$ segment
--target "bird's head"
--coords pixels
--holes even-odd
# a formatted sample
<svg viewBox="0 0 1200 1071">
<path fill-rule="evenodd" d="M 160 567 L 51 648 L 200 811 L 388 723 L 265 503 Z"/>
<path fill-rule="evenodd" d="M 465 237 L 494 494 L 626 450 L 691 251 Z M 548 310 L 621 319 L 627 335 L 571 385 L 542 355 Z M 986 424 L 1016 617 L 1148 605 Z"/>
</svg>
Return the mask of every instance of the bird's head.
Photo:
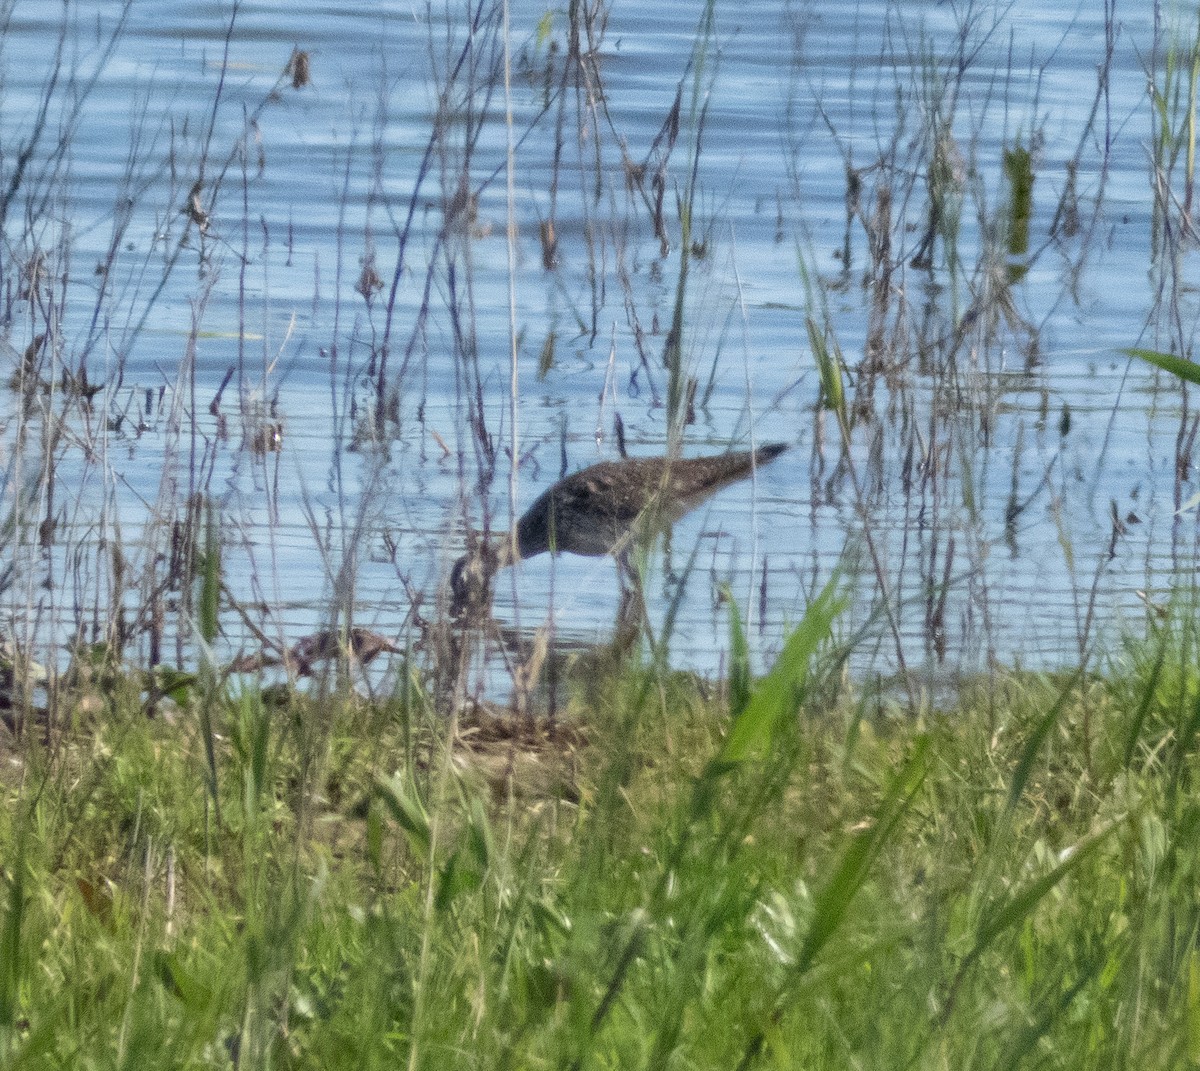
<svg viewBox="0 0 1200 1071">
<path fill-rule="evenodd" d="M 507 556 L 486 542 L 477 542 L 453 564 L 450 576 L 450 615 L 456 620 L 474 620 L 485 617 L 490 607 L 492 592 L 492 578 L 496 571 L 505 564 Z"/>
</svg>

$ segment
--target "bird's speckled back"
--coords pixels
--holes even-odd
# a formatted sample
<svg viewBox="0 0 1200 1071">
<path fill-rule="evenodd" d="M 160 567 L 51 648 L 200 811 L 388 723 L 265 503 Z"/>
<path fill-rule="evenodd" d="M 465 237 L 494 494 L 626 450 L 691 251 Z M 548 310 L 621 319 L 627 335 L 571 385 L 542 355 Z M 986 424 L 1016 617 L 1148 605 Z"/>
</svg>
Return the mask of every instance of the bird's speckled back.
<svg viewBox="0 0 1200 1071">
<path fill-rule="evenodd" d="M 636 523 L 649 533 L 678 519 L 725 486 L 749 476 L 754 466 L 768 463 L 786 449 L 786 444 L 774 443 L 757 449 L 689 459 L 635 458 L 597 463 L 564 478 L 544 492 L 518 522 L 518 551 L 523 558 L 552 550 L 599 556 L 618 549 Z"/>
</svg>

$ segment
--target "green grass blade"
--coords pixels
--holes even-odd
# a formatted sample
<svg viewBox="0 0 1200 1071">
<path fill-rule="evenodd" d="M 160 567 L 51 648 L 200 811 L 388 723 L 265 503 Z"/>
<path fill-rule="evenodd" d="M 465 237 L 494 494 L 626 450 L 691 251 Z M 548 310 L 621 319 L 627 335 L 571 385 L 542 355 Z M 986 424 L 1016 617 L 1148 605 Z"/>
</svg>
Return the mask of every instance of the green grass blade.
<svg viewBox="0 0 1200 1071">
<path fill-rule="evenodd" d="M 1144 361 L 1154 365 L 1190 383 L 1200 385 L 1200 365 L 1175 355 L 1158 351 L 1136 348 L 1128 348 L 1121 351 L 1127 355 Z"/>
<path fill-rule="evenodd" d="M 821 644 L 830 636 L 833 622 L 847 604 L 845 597 L 838 594 L 839 578 L 834 576 L 807 609 L 803 619 L 790 635 L 772 669 L 760 683 L 735 719 L 715 762 L 719 767 L 727 767 L 749 759 L 763 757 L 769 752 L 783 721 L 795 714 L 806 680 L 811 660 Z"/>
<path fill-rule="evenodd" d="M 1077 978 L 1060 993 L 1054 995 L 1052 999 L 1039 1002 L 1036 1009 L 1038 1013 L 1035 1019 L 1019 1033 L 1011 1047 L 995 1066 L 1006 1068 L 1016 1068 L 1021 1066 L 1028 1055 L 1062 1018 L 1068 1011 L 1078 995 L 1099 975 L 1105 964 L 1107 956 L 1093 952 L 1079 971 Z"/>
<path fill-rule="evenodd" d="M 813 319 L 809 317 L 806 322 L 814 359 L 817 365 L 822 391 L 824 407 L 837 414 L 844 424 L 847 420 L 847 415 L 841 370 L 836 354 L 829 347 Z"/>
<path fill-rule="evenodd" d="M 1081 671 L 1076 671 L 1061 691 L 1048 712 L 1041 718 L 1023 749 L 1011 782 L 1006 807 L 1006 812 L 1011 813 L 1021 799 L 1035 763 L 1044 743 L 1060 717 L 1066 701 L 1080 679 Z"/>
<path fill-rule="evenodd" d="M 1137 744 L 1160 682 L 1166 661 L 1168 632 L 1164 629 L 1160 634 L 1154 661 L 1151 667 L 1149 678 L 1140 684 L 1141 695 L 1137 708 L 1127 730 L 1123 752 L 1123 766 L 1128 770 L 1132 762 Z"/>
<path fill-rule="evenodd" d="M 0 926 L 0 1057 L 7 1057 L 13 1050 L 13 1030 L 17 1017 L 20 983 L 23 971 L 22 940 L 27 904 L 25 885 L 27 863 L 26 854 L 27 822 L 21 818 L 14 839 L 12 855 L 6 860 L 5 868 L 8 872 L 8 894 L 6 900 L 3 922 Z"/>
<path fill-rule="evenodd" d="M 749 647 L 741 621 L 739 608 L 728 585 L 723 585 L 724 596 L 729 607 L 730 625 L 730 660 L 728 678 L 730 713 L 735 720 L 741 715 L 750 699 L 751 691 L 750 662 Z"/>
<path fill-rule="evenodd" d="M 215 505 L 212 501 L 207 502 L 203 552 L 201 558 L 201 588 L 199 604 L 199 624 L 201 636 L 206 643 L 211 644 L 216 638 L 219 628 L 219 604 L 221 585 L 221 556 L 219 515 Z"/>
<path fill-rule="evenodd" d="M 432 834 L 429 816 L 410 782 L 398 774 L 388 779 L 379 779 L 376 783 L 376 795 L 384 804 L 390 814 L 406 835 L 412 847 L 422 859 L 428 859 L 432 841 Z"/>
<path fill-rule="evenodd" d="M 894 776 L 874 817 L 867 827 L 855 834 L 845 849 L 831 878 L 816 898 L 814 914 L 797 962 L 797 973 L 804 974 L 843 922 L 852 901 L 869 876 L 871 865 L 881 849 L 891 838 L 898 824 L 912 804 L 928 773 L 929 739 L 925 737 L 920 739 L 912 755 L 901 770 Z"/>
<path fill-rule="evenodd" d="M 1002 902 L 991 916 L 982 921 L 977 931 L 976 941 L 966 960 L 977 959 L 998 936 L 1027 917 L 1059 883 L 1093 854 L 1119 826 L 1115 821 L 1078 845 L 1057 866 Z"/>
</svg>

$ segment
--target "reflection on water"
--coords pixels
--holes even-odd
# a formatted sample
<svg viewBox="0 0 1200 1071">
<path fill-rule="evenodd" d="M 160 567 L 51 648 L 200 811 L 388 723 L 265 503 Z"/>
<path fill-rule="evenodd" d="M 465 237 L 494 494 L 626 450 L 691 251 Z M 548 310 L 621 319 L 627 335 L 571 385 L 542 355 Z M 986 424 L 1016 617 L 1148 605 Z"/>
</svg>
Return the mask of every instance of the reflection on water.
<svg viewBox="0 0 1200 1071">
<path fill-rule="evenodd" d="M 219 504 L 229 653 L 258 642 L 248 622 L 284 646 L 327 622 L 331 605 L 387 636 L 435 616 L 438 591 L 470 525 L 498 530 L 560 474 L 618 454 L 617 423 L 631 454 L 660 454 L 677 431 L 689 456 L 755 440 L 795 444 L 779 462 L 679 524 L 646 580 L 655 627 L 673 615 L 672 659 L 712 672 L 726 644 L 725 583 L 768 652 L 840 561 L 856 585 L 852 625 L 868 626 L 862 668 L 1056 664 L 1144 620 L 1137 589 L 1160 593 L 1191 567 L 1196 524 L 1187 513 L 1196 422 L 1185 394 L 1117 353 L 1132 344 L 1188 350 L 1196 314 L 1180 235 L 1191 203 L 1176 145 L 1152 124 L 1148 92 L 1173 38 L 1155 39 L 1151 12 L 1048 12 L 1031 0 L 1007 6 L 871 3 L 719 4 L 711 26 L 687 3 L 581 8 L 577 15 L 520 4 L 512 10 L 511 99 L 505 99 L 500 9 L 485 5 L 433 13 L 381 3 L 338 14 L 266 2 L 243 5 L 231 27 L 226 5 L 133 4 L 122 27 L 108 4 L 71 4 L 64 27 L 57 9 L 19 2 L 3 41 L 4 307 L 12 388 L 6 396 L 8 614 L 44 641 L 119 636 L 143 658 L 185 660 L 203 500 Z M 498 591 L 497 618 L 527 632 L 547 618 L 577 643 L 607 636 L 618 601 L 613 562 L 564 558 L 524 563 Z M 827 404 L 813 347 L 839 365 L 846 419 Z M 506 244 L 509 147 L 516 242 Z M 294 77 L 293 42 L 309 60 L 310 84 Z"/>
</svg>

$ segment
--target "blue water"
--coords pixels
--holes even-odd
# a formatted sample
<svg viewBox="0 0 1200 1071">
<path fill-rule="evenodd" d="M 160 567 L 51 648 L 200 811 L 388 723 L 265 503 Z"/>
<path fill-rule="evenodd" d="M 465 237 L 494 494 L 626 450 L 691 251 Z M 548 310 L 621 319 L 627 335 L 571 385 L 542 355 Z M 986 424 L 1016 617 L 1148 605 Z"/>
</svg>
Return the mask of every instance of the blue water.
<svg viewBox="0 0 1200 1071">
<path fill-rule="evenodd" d="M 675 662 L 712 673 L 720 666 L 727 628 L 717 589 L 727 580 L 767 655 L 849 548 L 860 551 L 851 624 L 868 624 L 861 670 L 891 672 L 900 657 L 879 609 L 883 591 L 897 612 L 906 664 L 932 673 L 1002 662 L 1053 665 L 1078 659 L 1079 644 L 1143 628 L 1142 589 L 1156 599 L 1190 574 L 1195 518 L 1174 516 L 1180 393 L 1119 354 L 1125 345 L 1188 346 L 1196 328 L 1191 246 L 1169 261 L 1153 247 L 1148 76 L 1165 76 L 1151 5 L 1119 9 L 1108 87 L 1088 128 L 1107 36 L 1100 4 L 1046 12 L 1035 0 L 975 9 L 965 30 L 954 4 L 716 3 L 709 37 L 694 3 L 614 4 L 596 38 L 594 77 L 541 110 L 566 53 L 566 11 L 518 2 L 511 11 L 516 313 L 520 382 L 517 511 L 563 471 L 617 454 L 615 416 L 634 455 L 665 451 L 667 374 L 660 363 L 680 272 L 678 204 L 700 139 L 683 355 L 704 399 L 683 437 L 688 455 L 778 438 L 794 449 L 678 526 L 647 580 L 653 618 L 661 623 L 685 563 L 696 551 L 671 646 Z M 206 490 L 222 507 L 228 588 L 284 643 L 318 627 L 335 593 L 352 600 L 358 622 L 393 636 L 409 628 L 414 595 L 427 618 L 468 523 L 506 524 L 511 461 L 509 268 L 503 86 L 490 80 L 499 39 L 481 28 L 475 82 L 454 84 L 448 137 L 421 171 L 445 79 L 466 39 L 467 9 L 391 4 L 304 6 L 264 3 L 230 5 L 137 2 L 107 63 L 100 52 L 116 18 L 112 3 L 70 5 L 62 72 L 27 186 L 8 215 L 4 277 L 11 294 L 35 244 L 62 281 L 55 304 L 11 300 L 7 339 L 12 364 L 51 316 L 57 361 L 73 368 L 85 352 L 90 382 L 107 384 L 90 417 L 70 411 L 55 452 L 59 542 L 11 551 L 18 579 L 4 596 L 12 627 L 56 646 L 113 597 L 102 547 L 123 543 L 131 608 L 153 587 L 167 538 L 148 518 L 179 513 L 190 490 Z M 1032 267 L 1010 291 L 1013 329 L 957 351 L 954 383 L 975 406 L 955 428 L 940 380 L 910 350 L 880 382 L 850 444 L 856 475 L 833 478 L 840 450 L 833 416 L 815 411 L 819 385 L 805 320 L 831 324 L 854 392 L 869 331 L 868 247 L 856 220 L 845 265 L 847 167 L 860 169 L 867 206 L 889 174 L 897 254 L 887 318 L 944 333 L 986 287 L 981 241 L 1006 202 L 1001 152 L 1017 142 L 1033 152 Z M 497 618 L 530 631 L 554 600 L 558 633 L 581 643 L 609 635 L 618 595 L 611 561 L 534 560 L 498 587 Z M 938 86 L 958 80 L 948 158 L 959 173 L 958 274 L 937 246 L 931 273 L 911 266 L 926 218 L 920 180 L 902 197 Z M 27 139 L 51 73 L 60 9 L 19 2 L 4 37 L 0 146 Z M 678 138 L 664 171 L 665 256 L 645 204 L 626 182 L 625 162 L 647 163 L 681 86 Z M 441 243 L 442 205 L 458 184 L 466 101 L 487 109 L 469 165 L 476 206 Z M 477 358 L 482 418 L 498 452 L 486 508 L 478 490 L 465 353 Z M 21 409 L 14 394 L 6 418 L 7 500 L 46 457 L 16 443 Z M 185 230 L 187 197 L 203 162 L 207 236 L 192 231 L 161 291 L 158 283 Z M 1048 238 L 1079 145 L 1075 182 L 1082 233 Z M 373 431 L 374 361 L 387 337 L 389 421 Z M 931 579 L 946 583 L 943 644 L 933 642 L 924 616 Z M 312 85 L 277 82 L 294 45 L 311 53 Z M 257 642 L 232 612 L 218 652 L 224 658 Z M 538 226 L 554 211 L 558 266 L 544 269 Z M 914 444 L 938 470 L 938 479 L 913 490 Z M 388 315 L 400 236 L 415 196 L 403 271 Z M 54 154 L 71 102 L 97 69 L 96 82 Z M 368 302 L 354 289 L 370 257 L 382 286 Z M 1160 279 L 1177 279 L 1176 312 L 1155 297 Z M 1109 557 L 1112 503 L 1129 524 Z M 555 365 L 539 378 L 538 355 L 553 334 Z M 279 451 L 248 449 L 279 426 Z M 959 80 L 953 60 L 961 37 L 970 60 Z M 879 571 L 867 562 L 864 528 L 877 546 Z M 13 507 L 36 525 L 39 503 Z M 208 407 L 232 368 L 215 416 Z M 554 77 L 542 77 L 554 42 Z"/>
</svg>

